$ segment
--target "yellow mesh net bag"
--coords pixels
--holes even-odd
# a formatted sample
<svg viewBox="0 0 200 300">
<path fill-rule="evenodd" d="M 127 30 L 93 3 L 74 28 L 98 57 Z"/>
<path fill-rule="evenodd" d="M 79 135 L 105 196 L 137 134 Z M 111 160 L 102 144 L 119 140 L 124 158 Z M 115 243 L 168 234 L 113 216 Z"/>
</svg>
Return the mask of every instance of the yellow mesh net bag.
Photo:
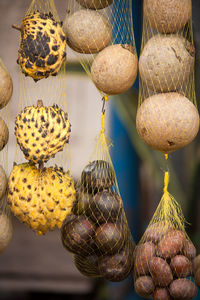
<svg viewBox="0 0 200 300">
<path fill-rule="evenodd" d="M 84 275 L 90 277 L 102 277 L 110 281 L 120 281 L 125 279 L 130 273 L 133 267 L 133 253 L 135 246 L 127 222 L 123 207 L 123 203 L 120 194 L 114 169 L 109 152 L 110 143 L 105 134 L 104 124 L 105 112 L 103 107 L 102 114 L 102 128 L 100 133 L 93 153 L 88 164 L 84 168 L 81 174 L 81 177 L 76 186 L 76 200 L 74 204 L 71 216 L 68 216 L 63 224 L 61 231 L 61 235 L 63 246 L 74 255 L 74 262 L 79 271 Z"/>
<path fill-rule="evenodd" d="M 151 221 L 139 243 L 135 249 L 134 256 L 134 286 L 136 293 L 142 297 L 153 298 L 154 300 L 183 299 L 193 299 L 197 293 L 197 288 L 191 279 L 193 274 L 192 262 L 196 255 L 196 250 L 189 238 L 185 230 L 185 220 L 180 206 L 168 191 L 169 173 L 165 171 L 164 186 L 164 193 Z"/>
<path fill-rule="evenodd" d="M 42 0 L 33 0 L 27 12 L 20 28 L 21 36 L 18 58 L 20 66 L 20 97 L 18 105 L 18 113 L 15 120 L 15 133 L 17 145 L 15 156 L 15 163 L 9 177 L 8 190 L 8 202 L 14 215 L 21 221 L 25 223 L 33 230 L 39 234 L 43 234 L 56 227 L 60 228 L 64 219 L 71 211 L 75 197 L 75 193 L 74 182 L 71 174 L 69 142 L 70 138 L 71 126 L 67 112 L 65 84 L 65 67 L 64 63 L 66 46 L 65 39 L 53 0 L 46 1 Z M 25 69 L 30 62 L 33 66 L 29 68 L 30 72 Z M 54 75 L 59 71 L 58 75 L 54 77 L 49 75 Z M 28 162 L 23 162 L 25 158 Z"/>
<path fill-rule="evenodd" d="M 115 1 L 103 0 L 90 1 L 72 0 L 68 0 L 67 12 L 63 27 L 66 37 L 67 45 L 76 53 L 79 60 L 83 67 L 103 96 L 110 95 L 120 94 L 128 90 L 133 84 L 137 76 L 138 64 L 133 31 L 132 8 L 132 1 L 126 0 Z"/>
<path fill-rule="evenodd" d="M 191 0 L 186 0 L 182 1 L 176 0 L 172 1 L 166 0 L 145 0 L 143 4 L 143 31 L 141 52 L 139 60 L 140 87 L 139 90 L 139 104 L 136 121 L 138 133 L 148 146 L 154 149 L 165 153 L 169 153 L 179 149 L 189 144 L 195 137 L 199 129 L 199 115 L 196 106 L 196 101 L 194 83 L 194 70 L 195 50 L 193 41 Z"/>
<path fill-rule="evenodd" d="M 12 238 L 13 230 L 11 219 L 10 211 L 7 202 L 7 187 L 8 179 L 7 181 L 8 171 L 8 159 L 9 155 L 8 150 L 9 130 L 10 120 L 10 104 L 9 102 L 12 96 L 13 86 L 12 79 L 1 58 L 0 59 L 0 253 L 4 251 L 8 246 Z"/>
</svg>

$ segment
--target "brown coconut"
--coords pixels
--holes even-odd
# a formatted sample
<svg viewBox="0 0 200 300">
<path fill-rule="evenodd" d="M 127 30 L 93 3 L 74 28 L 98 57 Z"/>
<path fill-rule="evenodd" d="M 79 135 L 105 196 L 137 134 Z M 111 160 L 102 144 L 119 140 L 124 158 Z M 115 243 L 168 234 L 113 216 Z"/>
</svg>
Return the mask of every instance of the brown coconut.
<svg viewBox="0 0 200 300">
<path fill-rule="evenodd" d="M 156 150 L 167 153 L 180 149 L 187 145 L 194 139 L 198 132 L 199 128 L 199 115 L 197 110 L 193 103 L 184 96 L 178 93 L 165 93 L 154 95 L 146 99 L 141 105 L 138 110 L 136 118 L 136 125 L 138 133 L 148 146 Z"/>
<path fill-rule="evenodd" d="M 7 185 L 7 177 L 5 172 L 2 166 L 0 164 L 0 199 L 3 197 L 6 191 Z"/>
<path fill-rule="evenodd" d="M 87 54 L 92 53 L 96 53 L 103 49 L 110 43 L 112 36 L 112 29 L 109 20 L 103 15 L 96 11 L 88 10 L 80 10 L 75 12 L 70 16 L 67 17 L 63 25 L 63 29 L 66 35 L 67 44 L 74 50 L 80 53 L 85 53 Z"/>
<path fill-rule="evenodd" d="M 188 21 L 191 16 L 192 9 L 192 5 L 191 0 L 144 0 L 143 5 L 144 16 L 146 17 L 152 27 L 156 29 L 162 33 L 174 33 L 183 28 Z"/>
<path fill-rule="evenodd" d="M 0 61 L 0 109 L 1 109 L 6 106 L 9 101 L 11 98 L 13 91 L 13 86 L 12 79 L 9 73 L 3 64 L 1 60 Z"/>
<path fill-rule="evenodd" d="M 120 44 L 116 44 L 107 47 L 100 52 L 95 58 L 91 67 L 91 71 L 92 79 L 99 90 L 104 92 L 104 93 L 109 95 L 120 94 L 128 90 L 134 83 L 137 76 L 138 64 L 137 56 L 135 50 L 131 45 L 126 44 L 124 45 Z"/>
<path fill-rule="evenodd" d="M 3 119 L 0 116 L 0 151 L 2 150 L 7 143 L 8 141 L 9 135 L 9 131 L 7 126 Z"/>
<path fill-rule="evenodd" d="M 8 246 L 12 238 L 13 232 L 12 222 L 11 221 L 10 216 L 9 216 L 5 214 L 1 213 L 0 216 L 0 253 L 4 251 Z"/>
<path fill-rule="evenodd" d="M 77 0 L 78 4 L 79 2 L 83 7 L 91 9 L 102 9 L 110 5 L 115 1 L 113 0 Z"/>
<path fill-rule="evenodd" d="M 146 86 L 153 91 L 160 92 L 164 92 L 177 91 L 188 79 L 193 70 L 194 66 L 194 56 L 195 52 L 194 47 L 191 43 L 184 38 L 176 35 L 165 36 L 160 34 L 153 37 L 148 41 L 143 50 L 139 60 L 139 72 L 142 79 Z"/>
</svg>

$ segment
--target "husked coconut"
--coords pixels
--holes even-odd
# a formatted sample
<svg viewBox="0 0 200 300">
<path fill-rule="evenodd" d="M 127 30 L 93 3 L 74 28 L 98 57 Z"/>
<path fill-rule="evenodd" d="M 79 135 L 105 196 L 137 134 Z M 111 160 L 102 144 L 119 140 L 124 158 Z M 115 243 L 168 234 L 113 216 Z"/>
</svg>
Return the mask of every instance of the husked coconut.
<svg viewBox="0 0 200 300">
<path fill-rule="evenodd" d="M 77 0 L 78 4 L 79 2 L 83 7 L 91 9 L 102 9 L 110 5 L 115 1 L 113 0 Z"/>
<path fill-rule="evenodd" d="M 0 253 L 2 253 L 8 246 L 12 238 L 13 233 L 13 229 L 11 220 L 9 216 L 5 214 L 1 213 L 0 216 Z"/>
<path fill-rule="evenodd" d="M 103 49 L 110 43 L 112 36 L 112 29 L 109 20 L 105 16 L 100 13 L 96 11 L 91 10 L 87 10 L 83 9 L 85 10 L 80 10 L 75 12 L 70 16 L 67 17 L 63 25 L 63 29 L 66 35 L 67 44 L 74 50 L 78 52 L 87 54 L 92 53 L 96 53 Z"/>
<path fill-rule="evenodd" d="M 146 86 L 153 91 L 162 92 L 166 92 L 175 91 L 181 87 L 188 79 L 193 70 L 194 66 L 194 59 L 195 50 L 193 45 L 189 41 L 184 38 L 177 35 L 170 35 L 166 36 L 158 34 L 150 39 L 145 46 L 140 57 L 139 62 L 139 72 L 142 79 Z"/>
<path fill-rule="evenodd" d="M 0 199 L 3 197 L 6 191 L 7 185 L 7 177 L 5 172 L 2 166 L 0 164 Z"/>
<path fill-rule="evenodd" d="M 11 98 L 13 91 L 13 86 L 12 79 L 9 73 L 1 61 L 0 59 L 0 109 L 1 109 L 6 106 Z"/>
<path fill-rule="evenodd" d="M 0 116 L 0 151 L 2 150 L 7 143 L 8 141 L 9 135 L 9 131 L 7 126 L 3 119 Z"/>
<path fill-rule="evenodd" d="M 158 150 L 165 153 L 169 153 L 182 148 L 190 143 L 194 139 L 198 132 L 199 128 L 199 114 L 194 104 L 186 97 L 178 93 L 164 93 L 154 95 L 146 99 L 141 105 L 138 110 L 136 118 L 136 126 L 139 134 L 146 144 L 155 150 Z"/>
<path fill-rule="evenodd" d="M 138 66 L 138 62 L 136 53 L 134 49 L 131 45 L 125 44 L 116 44 L 107 47 L 100 52 L 95 58 L 92 64 L 91 69 L 91 73 L 92 79 L 99 90 L 109 95 L 120 94 L 128 90 L 132 86 L 135 81 L 137 76 Z"/>
<path fill-rule="evenodd" d="M 162 33 L 174 33 L 183 28 L 188 21 L 191 16 L 192 9 L 192 5 L 191 0 L 144 0 L 143 5 L 144 16 L 147 18 L 151 26 L 156 29 Z"/>
</svg>

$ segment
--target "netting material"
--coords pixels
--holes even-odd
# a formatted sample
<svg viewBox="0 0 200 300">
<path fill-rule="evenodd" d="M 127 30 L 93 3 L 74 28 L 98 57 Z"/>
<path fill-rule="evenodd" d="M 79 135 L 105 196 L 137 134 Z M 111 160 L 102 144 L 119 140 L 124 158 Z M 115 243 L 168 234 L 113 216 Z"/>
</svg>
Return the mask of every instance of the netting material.
<svg viewBox="0 0 200 300">
<path fill-rule="evenodd" d="M 54 77 L 50 76 L 37 81 L 38 78 L 34 78 L 36 82 L 29 76 L 25 77 L 20 70 L 20 92 L 15 132 L 17 140 L 20 146 L 16 148 L 15 159 L 19 164 L 14 166 L 9 178 L 9 197 L 8 201 L 13 213 L 23 222 L 39 234 L 43 234 L 56 227 L 60 227 L 66 215 L 70 213 L 75 196 L 74 184 L 71 173 L 69 140 L 70 136 L 70 124 L 67 113 L 65 82 L 65 64 L 61 65 L 65 57 L 65 39 L 60 26 L 60 21 L 53 1 L 33 0 L 25 16 L 27 22 L 31 24 L 29 28 L 41 36 L 36 46 L 35 51 L 31 51 L 31 55 L 34 54 L 37 62 L 45 51 L 51 49 L 45 59 L 53 59 L 53 55 L 59 59 L 60 63 L 60 69 L 58 75 Z M 26 39 L 28 46 L 32 45 L 33 36 L 28 40 Z M 40 72 L 42 66 L 35 65 L 36 69 Z M 31 28 L 42 22 L 41 28 L 37 27 Z M 34 16 L 43 17 L 43 20 L 39 20 Z M 24 156 L 29 162 L 24 164 Z M 44 77 L 49 74 L 38 74 Z M 59 50 L 63 53 L 59 58 Z M 54 59 L 49 66 L 53 66 Z"/>
<path fill-rule="evenodd" d="M 157 300 L 156 295 L 163 293 L 174 298 L 185 299 L 185 295 L 187 295 L 188 299 L 193 299 L 197 292 L 195 285 L 190 281 L 189 277 L 193 275 L 192 266 L 192 262 L 196 255 L 196 250 L 189 238 L 185 230 L 185 220 L 180 206 L 168 191 L 169 173 L 165 171 L 164 188 L 164 193 L 151 221 L 137 247 L 135 251 L 134 272 L 135 286 L 136 292 L 141 296 L 150 297 L 153 295 Z M 162 287 L 162 291 L 158 290 Z"/>
<path fill-rule="evenodd" d="M 132 6 L 131 1 L 127 1 L 123 0 L 119 1 L 81 1 L 69 0 L 67 14 L 63 25 L 63 29 L 66 34 L 67 44 L 74 50 L 80 53 L 89 53 L 87 54 L 79 54 L 78 58 L 84 69 L 94 82 L 102 95 L 106 95 L 119 94 L 129 89 L 135 81 L 137 74 L 137 57 L 135 47 L 132 18 Z M 85 7 L 91 8 L 85 11 Z M 99 9 L 103 7 L 104 9 Z"/>
</svg>

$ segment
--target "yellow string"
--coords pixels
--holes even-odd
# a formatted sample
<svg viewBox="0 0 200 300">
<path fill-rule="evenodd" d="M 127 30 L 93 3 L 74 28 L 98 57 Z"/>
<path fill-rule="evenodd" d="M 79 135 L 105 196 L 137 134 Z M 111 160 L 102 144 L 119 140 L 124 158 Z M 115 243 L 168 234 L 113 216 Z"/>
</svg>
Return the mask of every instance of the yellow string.
<svg viewBox="0 0 200 300">
<path fill-rule="evenodd" d="M 167 161 L 168 157 L 168 153 L 165 153 L 165 158 Z"/>
<path fill-rule="evenodd" d="M 106 96 L 104 96 L 104 100 L 107 101 L 109 100 L 109 98 L 106 94 Z"/>
<path fill-rule="evenodd" d="M 105 113 L 102 113 L 101 116 L 101 134 L 105 133 Z"/>
<path fill-rule="evenodd" d="M 164 179 L 164 189 L 163 187 L 164 194 L 168 193 L 168 189 L 169 179 L 169 172 L 165 172 Z"/>
</svg>

